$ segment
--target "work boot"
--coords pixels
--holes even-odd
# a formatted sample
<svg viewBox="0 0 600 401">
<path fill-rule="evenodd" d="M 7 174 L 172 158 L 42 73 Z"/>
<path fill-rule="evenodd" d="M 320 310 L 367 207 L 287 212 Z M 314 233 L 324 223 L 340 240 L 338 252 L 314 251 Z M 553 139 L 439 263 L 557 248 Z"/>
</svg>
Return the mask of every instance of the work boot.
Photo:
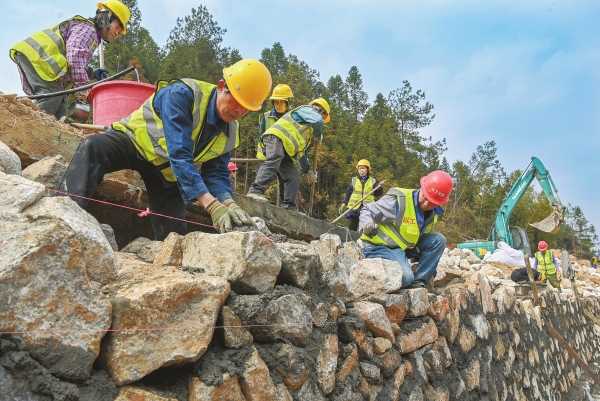
<svg viewBox="0 0 600 401">
<path fill-rule="evenodd" d="M 282 208 L 288 211 L 297 213 L 301 215 L 306 215 L 303 213 L 298 211 L 298 209 L 295 205 L 287 204 L 282 204 L 281 207 Z"/>
<path fill-rule="evenodd" d="M 422 288 L 426 288 L 425 284 L 419 281 L 414 281 L 404 289 L 413 289 Z"/>
<path fill-rule="evenodd" d="M 270 203 L 270 200 L 263 195 L 258 193 L 249 193 L 248 192 L 247 197 L 266 203 Z"/>
</svg>

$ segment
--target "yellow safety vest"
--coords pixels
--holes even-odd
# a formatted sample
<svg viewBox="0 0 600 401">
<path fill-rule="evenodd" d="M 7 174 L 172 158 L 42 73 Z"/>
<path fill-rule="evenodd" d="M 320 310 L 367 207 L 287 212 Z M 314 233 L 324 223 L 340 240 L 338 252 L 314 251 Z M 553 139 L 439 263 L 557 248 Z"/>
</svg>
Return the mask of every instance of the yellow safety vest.
<svg viewBox="0 0 600 401">
<path fill-rule="evenodd" d="M 259 116 L 259 126 L 261 118 L 264 118 L 265 131 L 271 127 L 278 119 L 270 115 L 272 111 L 268 111 Z M 257 144 L 256 153 L 256 158 L 261 159 L 266 159 L 265 146 L 260 137 Z"/>
<path fill-rule="evenodd" d="M 556 274 L 557 271 L 553 259 L 551 252 L 548 249 L 543 256 L 539 250 L 536 254 L 536 256 L 538 263 L 537 270 L 541 273 L 548 275 Z"/>
<path fill-rule="evenodd" d="M 376 236 L 370 238 L 363 234 L 361 240 L 377 245 L 386 246 L 393 249 L 400 248 L 404 250 L 408 248 L 414 248 L 419 239 L 421 234 L 417 221 L 416 211 L 412 195 L 415 190 L 393 187 L 386 193 L 397 196 L 399 210 L 395 221 L 391 224 L 385 223 L 378 223 L 378 232 Z M 425 228 L 424 233 L 430 232 L 433 225 L 438 221 L 438 215 L 432 212 L 430 216 L 425 220 L 423 225 Z"/>
<path fill-rule="evenodd" d="M 348 202 L 348 207 L 351 207 L 364 197 L 365 193 L 368 193 L 373 190 L 376 180 L 371 177 L 364 182 L 364 187 L 359 177 L 353 177 L 352 184 L 354 190 L 351 195 Z M 364 199 L 361 203 L 368 203 L 372 202 L 376 199 L 372 193 Z M 359 207 L 356 208 L 359 209 Z"/>
<path fill-rule="evenodd" d="M 170 165 L 167 146 L 162 121 L 156 113 L 153 107 L 153 101 L 157 93 L 168 84 L 179 81 L 191 88 L 194 94 L 194 103 L 192 111 L 193 125 L 191 137 L 194 143 L 193 162 L 196 166 L 204 162 L 230 152 L 239 146 L 239 125 L 237 121 L 228 124 L 229 131 L 227 136 L 223 131 L 214 137 L 202 148 L 196 147 L 200 138 L 206 119 L 206 113 L 211 95 L 217 86 L 188 78 L 185 79 L 159 82 L 155 93 L 137 110 L 127 117 L 118 122 L 112 124 L 113 129 L 123 132 L 132 140 L 138 151 L 146 160 L 154 164 L 168 181 L 175 182 L 176 178 Z"/>
<path fill-rule="evenodd" d="M 68 71 L 65 42 L 61 34 L 60 29 L 63 25 L 72 21 L 80 21 L 95 26 L 93 22 L 80 16 L 76 16 L 54 26 L 36 33 L 24 40 L 16 44 L 10 51 L 10 56 L 12 60 L 16 62 L 16 52 L 20 52 L 26 56 L 40 77 L 46 81 L 55 81 L 64 76 Z M 94 51 L 98 44 L 95 39 L 90 45 L 90 51 Z"/>
<path fill-rule="evenodd" d="M 297 161 L 302 155 L 303 152 L 312 141 L 314 137 L 312 127 L 309 123 L 300 124 L 291 116 L 292 112 L 298 110 L 301 106 L 286 113 L 269 128 L 264 132 L 262 136 L 271 134 L 276 136 L 281 139 L 287 154 L 293 159 Z"/>
</svg>

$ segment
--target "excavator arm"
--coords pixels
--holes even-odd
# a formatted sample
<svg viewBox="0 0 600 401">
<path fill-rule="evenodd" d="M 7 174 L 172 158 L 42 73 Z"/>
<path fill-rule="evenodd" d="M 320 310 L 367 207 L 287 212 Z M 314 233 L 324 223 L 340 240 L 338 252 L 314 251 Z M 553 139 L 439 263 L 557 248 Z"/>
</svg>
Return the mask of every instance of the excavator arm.
<svg viewBox="0 0 600 401">
<path fill-rule="evenodd" d="M 509 223 L 510 217 L 516 206 L 521 199 L 534 178 L 536 178 L 554 210 L 551 215 L 539 222 L 531 224 L 533 226 L 545 232 L 553 233 L 557 232 L 562 221 L 565 208 L 555 194 L 558 191 L 548 171 L 538 158 L 532 156 L 532 162 L 513 186 L 507 195 L 496 215 L 494 227 L 492 230 L 492 240 L 497 241 L 503 241 L 509 244 L 513 243 L 509 227 Z"/>
</svg>

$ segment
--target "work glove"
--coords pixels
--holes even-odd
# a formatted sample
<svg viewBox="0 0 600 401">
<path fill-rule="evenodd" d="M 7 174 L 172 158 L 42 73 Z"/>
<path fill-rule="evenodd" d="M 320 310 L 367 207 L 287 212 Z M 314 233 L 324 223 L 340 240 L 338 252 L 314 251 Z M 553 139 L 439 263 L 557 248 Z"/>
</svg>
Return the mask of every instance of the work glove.
<svg viewBox="0 0 600 401">
<path fill-rule="evenodd" d="M 343 205 L 338 209 L 338 213 L 341 214 L 346 212 L 347 208 L 345 204 L 341 204 Z"/>
<path fill-rule="evenodd" d="M 309 170 L 307 174 L 309 179 L 311 183 L 316 183 L 317 181 L 318 176 L 318 172 L 310 170 Z"/>
<path fill-rule="evenodd" d="M 214 199 L 205 208 L 206 212 L 210 214 L 214 227 L 221 233 L 225 232 L 232 229 L 232 222 L 231 214 L 235 215 L 235 213 L 216 199 Z"/>
<path fill-rule="evenodd" d="M 95 80 L 99 81 L 108 77 L 109 70 L 100 68 L 95 70 L 94 69 L 93 75 Z"/>
<path fill-rule="evenodd" d="M 362 232 L 365 235 L 370 238 L 374 237 L 377 233 L 378 229 L 378 225 L 374 222 L 369 222 L 363 227 Z"/>
<path fill-rule="evenodd" d="M 240 207 L 236 203 L 232 201 L 227 206 L 230 210 L 231 219 L 233 220 L 234 224 L 239 225 L 250 225 L 256 227 L 256 225 L 249 215 Z"/>
</svg>

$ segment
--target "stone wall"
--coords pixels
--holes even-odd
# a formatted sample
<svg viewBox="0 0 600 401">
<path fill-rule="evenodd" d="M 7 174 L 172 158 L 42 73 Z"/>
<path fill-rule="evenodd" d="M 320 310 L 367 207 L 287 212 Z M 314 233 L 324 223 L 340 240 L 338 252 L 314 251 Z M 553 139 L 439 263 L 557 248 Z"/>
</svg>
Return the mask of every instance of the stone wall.
<svg viewBox="0 0 600 401">
<path fill-rule="evenodd" d="M 116 253 L 97 221 L 66 197 L 47 197 L 43 186 L 28 180 L 13 168 L 13 174 L 0 173 L 0 306 L 0 394 L 9 399 L 54 400 L 333 400 L 574 400 L 572 391 L 583 371 L 548 332 L 542 307 L 555 328 L 593 369 L 600 360 L 600 328 L 582 313 L 583 308 L 600 316 L 599 288 L 592 282 L 579 282 L 583 295 L 579 302 L 568 287 L 561 293 L 546 287 L 541 293 L 541 308 L 529 298 L 518 298 L 502 267 L 484 264 L 467 252 L 447 249 L 439 265 L 434 288 L 402 290 L 398 265 L 381 259 L 365 260 L 356 241 L 343 243 L 337 235 L 325 235 L 309 244 L 271 235 L 263 224 L 262 231 L 236 231 L 224 234 L 194 232 L 182 237 L 172 233 L 163 243 L 140 238 Z M 595 270 L 575 264 L 581 277 L 597 277 Z"/>
</svg>

